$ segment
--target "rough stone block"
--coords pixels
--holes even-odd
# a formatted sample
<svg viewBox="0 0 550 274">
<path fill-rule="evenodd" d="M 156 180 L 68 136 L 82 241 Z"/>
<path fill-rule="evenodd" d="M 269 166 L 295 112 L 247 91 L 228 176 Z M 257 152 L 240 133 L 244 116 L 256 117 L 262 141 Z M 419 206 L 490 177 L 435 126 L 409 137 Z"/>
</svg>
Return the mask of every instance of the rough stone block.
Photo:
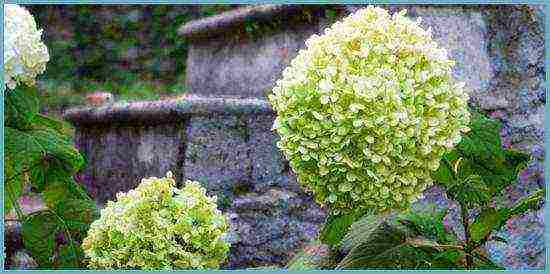
<svg viewBox="0 0 550 274">
<path fill-rule="evenodd" d="M 234 235 L 232 246 L 231 258 L 228 264 L 229 267 L 258 266 L 273 264 L 285 265 L 291 257 L 294 251 L 317 236 L 320 228 L 320 224 L 324 222 L 326 212 L 313 202 L 311 198 L 302 192 L 295 193 L 284 188 L 271 188 L 262 193 L 251 193 L 234 198 L 230 211 L 231 215 L 230 224 L 231 230 Z"/>
<path fill-rule="evenodd" d="M 237 116 L 218 116 L 214 117 L 204 116 L 190 117 L 188 128 L 186 130 L 187 139 L 185 155 L 185 159 L 183 167 L 183 173 L 186 178 L 198 181 L 205 186 L 207 190 L 218 195 L 224 195 L 228 198 L 231 198 L 235 192 L 243 191 L 247 192 L 250 187 L 251 161 L 249 154 L 249 148 L 246 143 L 248 136 L 248 130 L 244 118 Z"/>
<path fill-rule="evenodd" d="M 228 30 L 224 33 L 194 39 L 189 48 L 187 60 L 186 84 L 193 92 L 202 96 L 214 97 L 227 96 L 238 98 L 247 98 L 251 97 L 264 98 L 281 74 L 283 70 L 297 54 L 298 50 L 305 47 L 304 41 L 313 34 L 319 32 L 321 23 L 314 10 L 309 17 L 303 12 L 292 15 L 271 18 L 268 22 L 280 21 L 277 26 L 272 26 L 262 21 L 253 22 L 263 31 L 257 31 L 253 33 L 242 33 L 243 27 L 239 25 L 232 30 Z M 212 21 L 212 26 L 216 26 L 216 22 Z M 226 20 L 221 16 L 218 20 Z"/>
<path fill-rule="evenodd" d="M 176 123 L 153 126 L 131 126 L 99 127 L 79 128 L 75 142 L 86 159 L 88 164 L 80 175 L 84 184 L 91 196 L 101 203 L 114 199 L 117 192 L 126 191 L 136 187 L 143 177 L 163 177 L 168 171 L 172 171 L 177 176 L 177 164 L 182 150 L 183 138 L 180 125 Z"/>
<path fill-rule="evenodd" d="M 292 174 L 288 163 L 281 151 L 277 148 L 276 143 L 279 139 L 278 134 L 271 130 L 275 116 L 273 115 L 258 115 L 256 116 L 249 116 L 247 123 L 249 128 L 249 138 L 248 142 L 250 149 L 250 155 L 252 159 L 252 172 L 251 176 L 254 183 L 254 191 L 259 192 L 263 191 L 272 186 L 277 186 L 291 189 L 294 191 L 301 191 L 297 183 L 295 178 Z"/>
</svg>

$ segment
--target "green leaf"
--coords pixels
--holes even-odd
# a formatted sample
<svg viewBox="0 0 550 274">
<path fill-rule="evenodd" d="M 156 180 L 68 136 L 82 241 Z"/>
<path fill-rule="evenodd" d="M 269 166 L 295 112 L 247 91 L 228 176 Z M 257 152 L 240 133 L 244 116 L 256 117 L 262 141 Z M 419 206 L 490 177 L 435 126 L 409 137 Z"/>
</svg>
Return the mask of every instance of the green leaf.
<svg viewBox="0 0 550 274">
<path fill-rule="evenodd" d="M 419 229 L 422 223 L 406 218 L 411 213 L 405 213 L 397 214 L 393 213 L 388 215 L 382 215 L 378 216 L 381 220 L 377 220 L 372 215 L 357 222 L 350 232 L 356 229 L 361 229 L 365 232 L 362 237 L 354 237 L 355 241 L 350 251 L 339 264 L 337 269 L 364 269 L 368 268 L 379 269 L 458 269 L 462 267 L 458 258 L 464 255 L 459 246 L 451 245 L 443 245 L 422 235 L 424 229 Z M 370 226 L 367 228 L 359 228 L 362 226 Z M 413 222 L 417 226 L 412 226 Z"/>
<path fill-rule="evenodd" d="M 347 233 L 350 226 L 361 216 L 360 212 L 355 214 L 337 215 L 330 215 L 327 219 L 320 234 L 320 238 L 322 242 L 327 244 L 333 247 L 339 246 L 341 241 Z"/>
<path fill-rule="evenodd" d="M 506 187 L 515 182 L 519 171 L 524 168 L 529 159 L 529 155 L 516 151 L 502 148 L 500 136 L 500 123 L 487 117 L 476 111 L 471 111 L 470 132 L 463 135 L 462 140 L 452 151 L 443 156 L 439 169 L 433 173 L 433 177 L 439 185 L 445 188 L 447 195 L 452 199 L 469 208 L 487 205 L 489 201 Z"/>
<path fill-rule="evenodd" d="M 24 182 L 22 174 L 18 174 L 14 167 L 14 164 L 8 156 L 9 155 L 5 155 L 4 160 L 4 175 L 6 179 L 4 183 L 6 193 L 4 199 L 4 214 L 9 213 L 13 207 L 13 203 L 18 201 L 18 200 L 21 195 L 23 190 L 23 186 Z"/>
<path fill-rule="evenodd" d="M 427 210 L 417 211 L 394 212 L 390 214 L 369 215 L 362 218 L 351 226 L 350 231 L 344 239 L 342 247 L 352 248 L 338 265 L 336 269 L 464 269 L 466 254 L 464 249 L 453 235 L 445 231 L 443 221 L 446 211 L 441 211 L 429 206 Z M 475 250 L 477 255 L 474 259 L 474 268 L 487 269 L 501 269 Z"/>
<path fill-rule="evenodd" d="M 55 210 L 59 216 L 63 219 L 68 229 L 72 230 L 76 230 L 84 234 L 88 230 L 89 226 L 95 219 L 99 218 L 99 214 L 97 210 L 96 206 L 94 202 L 90 200 L 72 199 L 68 199 L 57 203 Z"/>
<path fill-rule="evenodd" d="M 21 232 L 24 246 L 30 253 L 32 257 L 36 260 L 41 267 L 47 267 L 52 265 L 53 261 L 55 241 L 56 233 L 60 231 L 61 227 L 57 217 L 52 213 L 48 211 L 40 211 L 30 215 L 23 223 Z"/>
<path fill-rule="evenodd" d="M 383 223 L 388 222 L 389 218 L 395 218 L 395 222 L 414 235 L 420 235 L 425 238 L 444 244 L 456 245 L 458 241 L 454 235 L 446 231 L 443 224 L 443 220 L 447 214 L 447 210 L 440 210 L 434 205 L 427 205 L 426 209 L 419 211 L 407 210 L 396 215 L 396 213 L 388 214 L 372 214 L 366 215 L 351 225 L 349 231 L 344 238 L 341 246 L 344 251 L 348 251 L 364 243 L 364 241 L 370 238 L 372 234 L 378 230 Z"/>
<path fill-rule="evenodd" d="M 481 159 L 492 160 L 494 155 L 501 156 L 503 152 L 502 151 L 500 135 L 500 130 L 501 126 L 498 121 L 491 119 L 476 111 L 471 111 L 471 122 L 469 126 L 471 130 L 466 134 L 463 137 L 457 148 L 461 156 L 472 159 L 474 158 Z"/>
<path fill-rule="evenodd" d="M 6 90 L 5 95 L 4 107 L 5 111 L 5 126 L 22 129 L 29 128 L 34 117 L 38 112 L 39 108 L 39 100 L 36 92 L 36 88 L 24 85 L 20 85 L 14 90 Z"/>
<path fill-rule="evenodd" d="M 500 209 L 488 208 L 483 209 L 470 226 L 470 235 L 472 240 L 477 243 L 482 243 L 493 238 L 489 238 L 491 233 L 500 229 L 512 217 L 523 214 L 531 210 L 539 210 L 542 206 L 542 202 L 544 199 L 544 188 L 536 191 L 532 194 L 524 198 L 511 208 L 504 208 Z M 493 240 L 501 240 L 496 238 Z"/>
<path fill-rule="evenodd" d="M 493 208 L 484 208 L 475 220 L 470 226 L 471 239 L 478 244 L 483 239 L 488 239 L 491 233 L 500 229 L 506 222 L 506 221 L 515 216 L 523 214 L 531 210 L 537 210 L 541 208 L 544 197 L 544 190 L 541 189 L 536 191 L 532 194 L 524 198 L 514 206 L 510 208 L 495 209 Z"/>
<path fill-rule="evenodd" d="M 409 237 L 407 232 L 393 226 L 385 225 L 373 233 L 371 239 L 351 250 L 349 254 L 342 260 L 337 269 L 420 269 L 428 269 L 443 268 L 450 269 L 459 268 L 459 263 L 440 254 L 449 248 L 438 247 L 438 244 L 420 237 Z"/>
<path fill-rule="evenodd" d="M 473 242 L 478 242 L 489 235 L 492 231 L 497 229 L 501 227 L 503 223 L 508 219 L 509 209 L 504 209 L 484 208 L 481 212 L 476 218 L 474 222 L 469 226 L 470 235 Z"/>
<path fill-rule="evenodd" d="M 42 192 L 49 183 L 63 182 L 67 184 L 67 188 L 71 186 L 69 185 L 75 181 L 71 180 L 74 171 L 72 167 L 67 165 L 63 162 L 57 159 L 53 158 L 48 158 L 41 161 L 36 164 L 30 173 L 30 178 L 34 186 L 38 192 Z"/>
<path fill-rule="evenodd" d="M 80 263 L 83 257 L 83 251 L 80 245 L 73 245 L 68 244 L 59 246 L 58 252 L 55 263 L 56 268 L 69 269 L 73 269 L 81 267 Z"/>
<path fill-rule="evenodd" d="M 24 131 L 8 127 L 5 128 L 6 147 L 6 154 L 13 158 L 13 161 L 29 168 L 44 157 L 49 156 L 60 160 L 74 172 L 81 168 L 84 164 L 84 160 L 80 153 L 73 147 L 72 143 L 68 137 L 60 134 L 54 130 L 46 128 L 28 130 Z"/>
<path fill-rule="evenodd" d="M 5 157 L 9 157 L 12 163 L 13 174 L 21 174 L 25 171 L 30 169 L 43 155 L 39 145 L 31 138 L 25 138 L 27 135 L 22 134 L 23 131 L 8 127 L 4 127 L 5 146 L 4 147 Z M 12 178 L 7 177 L 8 180 Z"/>
<path fill-rule="evenodd" d="M 369 238 L 379 227 L 381 223 L 385 221 L 384 215 L 374 214 L 368 214 L 352 224 L 342 240 L 341 246 L 343 250 L 347 250 L 348 251 L 362 244 L 364 240 Z"/>
<path fill-rule="evenodd" d="M 48 117 L 39 113 L 33 117 L 33 123 L 38 126 L 49 128 L 50 128 L 65 136 L 69 137 L 71 132 L 71 127 L 65 122 Z"/>
<path fill-rule="evenodd" d="M 544 189 L 540 189 L 522 199 L 516 205 L 509 209 L 509 213 L 510 217 L 520 215 L 525 213 L 531 210 L 538 210 L 542 208 L 544 199 L 545 192 Z"/>
<path fill-rule="evenodd" d="M 473 174 L 475 175 L 470 175 L 466 178 L 461 178 L 457 179 L 454 183 L 449 183 L 447 186 L 447 195 L 452 199 L 459 202 L 464 205 L 468 208 L 472 208 L 477 205 L 481 205 L 487 203 L 492 197 L 490 194 L 490 189 L 485 182 L 481 176 Z"/>
<path fill-rule="evenodd" d="M 69 177 L 70 178 L 61 178 L 58 180 L 49 182 L 44 189 L 42 193 L 42 196 L 46 205 L 50 208 L 56 208 L 59 203 L 68 200 L 74 199 L 78 199 L 86 201 L 91 200 L 87 194 L 80 185 L 76 184 L 73 179 Z"/>
<path fill-rule="evenodd" d="M 453 245 L 457 245 L 458 241 L 454 235 L 446 230 L 443 222 L 448 210 L 440 210 L 433 203 L 432 205 L 428 205 L 427 210 L 419 211 L 415 211 L 411 210 L 401 213 L 399 223 L 414 231 L 418 235 L 422 235 L 422 237 L 433 240 L 441 244 Z"/>
<path fill-rule="evenodd" d="M 454 173 L 452 169 L 451 163 L 455 161 L 456 160 L 458 156 L 457 157 L 456 151 L 452 151 L 448 153 L 447 153 L 440 163 L 440 167 L 434 172 L 433 171 L 432 178 L 440 184 L 447 187 L 451 184 L 455 182 L 456 180 Z"/>
<path fill-rule="evenodd" d="M 29 171 L 30 181 L 31 181 L 35 191 L 40 192 L 42 192 L 48 180 L 48 172 L 50 165 L 48 161 L 40 161 Z"/>
</svg>

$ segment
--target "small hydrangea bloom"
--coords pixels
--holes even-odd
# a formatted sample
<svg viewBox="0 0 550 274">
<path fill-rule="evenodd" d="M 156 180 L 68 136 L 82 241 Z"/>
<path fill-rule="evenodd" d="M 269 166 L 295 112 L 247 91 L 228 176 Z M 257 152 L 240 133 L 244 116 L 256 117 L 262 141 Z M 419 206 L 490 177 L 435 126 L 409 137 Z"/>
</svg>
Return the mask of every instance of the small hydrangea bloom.
<svg viewBox="0 0 550 274">
<path fill-rule="evenodd" d="M 4 81 L 9 89 L 14 89 L 19 83 L 23 83 L 29 86 L 34 86 L 37 76 L 45 71 L 46 64 L 49 60 L 49 54 L 46 46 L 41 40 L 42 30 L 37 29 L 36 23 L 32 15 L 24 8 L 14 4 L 6 4 L 4 10 L 5 14 L 4 19 Z"/>
<path fill-rule="evenodd" d="M 101 217 L 92 223 L 87 236 L 84 240 L 82 246 L 86 256 L 89 260 L 89 267 L 93 269 L 142 269 L 146 270 L 163 269 L 167 270 L 180 269 L 195 269 L 218 268 L 220 263 L 226 259 L 230 244 L 225 241 L 228 226 L 226 217 L 217 209 L 215 196 L 211 197 L 206 196 L 205 190 L 198 182 L 187 181 L 182 189 L 175 188 L 175 181 L 170 173 L 164 178 L 149 178 L 143 179 L 137 188 L 126 193 L 118 193 L 116 202 L 109 201 L 101 212 Z"/>
<path fill-rule="evenodd" d="M 328 204 L 333 214 L 363 210 L 383 211 L 394 208 L 404 208 L 420 197 L 422 192 L 432 184 L 431 173 L 439 167 L 441 156 L 461 141 L 461 132 L 467 132 L 470 116 L 467 106 L 468 96 L 463 83 L 453 81 L 451 72 L 454 62 L 450 60 L 445 49 L 441 48 L 432 40 L 431 32 L 420 27 L 418 22 L 407 18 L 404 11 L 391 15 L 385 9 L 370 7 L 360 10 L 336 23 L 319 35 L 314 35 L 306 41 L 306 49 L 300 50 L 269 95 L 269 100 L 277 114 L 273 127 L 281 137 L 278 146 L 284 153 L 302 185 L 313 192 L 318 203 Z"/>
</svg>

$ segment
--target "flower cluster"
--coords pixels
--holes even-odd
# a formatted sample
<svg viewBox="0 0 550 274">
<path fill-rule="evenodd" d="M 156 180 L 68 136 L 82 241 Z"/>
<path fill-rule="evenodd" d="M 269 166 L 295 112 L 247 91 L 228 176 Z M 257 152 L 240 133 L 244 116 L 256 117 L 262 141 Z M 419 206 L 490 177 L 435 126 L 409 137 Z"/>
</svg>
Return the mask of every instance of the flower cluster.
<svg viewBox="0 0 550 274">
<path fill-rule="evenodd" d="M 226 258 L 229 250 L 229 245 L 224 239 L 228 228 L 227 219 L 216 207 L 216 197 L 206 197 L 205 190 L 198 182 L 188 181 L 182 189 L 175 188 L 175 182 L 170 172 L 165 178 L 144 178 L 137 188 L 126 193 L 117 193 L 117 202 L 109 201 L 106 206 L 101 212 L 101 217 L 92 223 L 82 246 L 86 256 L 90 259 L 88 267 L 96 269 L 163 269 L 167 270 L 178 269 L 193 269 L 218 268 L 220 263 Z"/>
<path fill-rule="evenodd" d="M 32 15 L 24 8 L 14 4 L 5 4 L 4 29 L 4 81 L 9 89 L 13 89 L 21 82 L 29 86 L 34 86 L 36 76 L 45 71 L 46 64 L 49 60 L 49 56 L 47 48 L 41 40 L 42 30 L 38 30 L 36 23 Z"/>
<path fill-rule="evenodd" d="M 464 91 L 464 83 L 454 82 L 451 72 L 454 62 L 448 58 L 446 50 L 439 47 L 431 38 L 431 31 L 421 28 L 418 20 L 414 21 L 406 17 L 404 11 L 390 15 L 385 9 L 369 7 L 360 10 L 329 27 L 322 36 L 314 35 L 307 40 L 305 50 L 300 50 L 273 89 L 268 98 L 277 114 L 273 127 L 281 137 L 278 146 L 285 154 L 302 185 L 314 192 L 317 203 L 328 204 L 333 214 L 367 209 L 380 211 L 408 206 L 432 183 L 431 172 L 438 168 L 441 156 L 461 141 L 461 132 L 467 132 L 470 116 L 467 107 L 468 94 Z"/>
</svg>

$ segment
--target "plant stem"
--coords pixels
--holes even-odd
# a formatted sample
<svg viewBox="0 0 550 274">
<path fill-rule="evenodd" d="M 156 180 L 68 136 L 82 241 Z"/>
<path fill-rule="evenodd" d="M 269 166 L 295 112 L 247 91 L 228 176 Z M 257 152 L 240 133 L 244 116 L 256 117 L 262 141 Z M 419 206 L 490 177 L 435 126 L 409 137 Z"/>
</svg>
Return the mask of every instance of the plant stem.
<svg viewBox="0 0 550 274">
<path fill-rule="evenodd" d="M 74 242 L 71 235 L 67 225 L 64 219 L 59 216 L 56 212 L 50 209 L 47 209 L 55 216 L 56 216 L 63 226 L 64 230 L 64 232 L 67 236 L 69 244 L 74 253 L 75 266 L 79 267 L 79 262 L 78 257 L 77 250 L 74 244 Z"/>
<path fill-rule="evenodd" d="M 465 244 L 466 250 L 465 248 L 466 256 L 466 269 L 471 269 L 471 268 L 473 264 L 473 258 L 471 254 L 471 248 L 470 237 L 471 239 L 469 228 L 468 214 L 468 210 L 466 206 L 465 205 L 461 203 L 460 205 L 461 209 L 462 224 L 463 224 L 465 236 Z"/>
</svg>

